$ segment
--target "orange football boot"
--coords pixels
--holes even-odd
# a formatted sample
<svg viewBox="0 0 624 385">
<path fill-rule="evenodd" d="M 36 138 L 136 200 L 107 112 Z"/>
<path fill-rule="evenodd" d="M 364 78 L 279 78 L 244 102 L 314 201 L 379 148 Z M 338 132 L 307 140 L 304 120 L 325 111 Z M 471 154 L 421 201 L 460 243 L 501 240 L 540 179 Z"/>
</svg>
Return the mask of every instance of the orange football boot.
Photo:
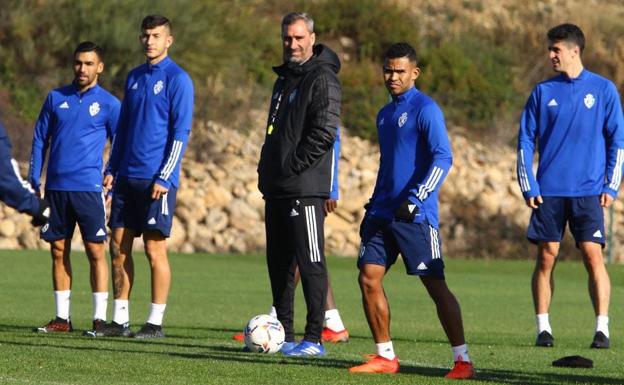
<svg viewBox="0 0 624 385">
<path fill-rule="evenodd" d="M 361 365 L 352 367 L 349 370 L 349 372 L 354 373 L 397 373 L 399 369 L 398 357 L 396 357 L 392 360 L 390 360 L 378 355 L 376 355 L 367 362 Z"/>
</svg>

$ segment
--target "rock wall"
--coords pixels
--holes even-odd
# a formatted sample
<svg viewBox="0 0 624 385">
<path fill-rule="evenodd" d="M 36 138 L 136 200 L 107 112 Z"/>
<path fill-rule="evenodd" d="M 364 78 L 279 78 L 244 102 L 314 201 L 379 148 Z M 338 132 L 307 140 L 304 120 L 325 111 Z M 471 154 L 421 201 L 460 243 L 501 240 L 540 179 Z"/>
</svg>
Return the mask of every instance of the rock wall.
<svg viewBox="0 0 624 385">
<path fill-rule="evenodd" d="M 172 235 L 169 244 L 171 250 L 186 252 L 231 252 L 236 253 L 263 252 L 265 244 L 263 220 L 264 203 L 258 190 L 256 168 L 263 137 L 259 130 L 249 134 L 233 131 L 212 122 L 207 122 L 193 130 L 204 141 L 192 158 L 206 161 L 190 160 L 190 155 L 183 161 L 181 186 L 179 190 Z M 524 203 L 517 184 L 515 172 L 515 153 L 512 148 L 469 141 L 457 127 L 451 136 L 454 152 L 454 165 L 441 190 L 440 199 L 441 229 L 445 255 L 456 257 L 479 258 L 527 258 L 535 253 L 524 237 L 530 213 Z M 343 132 L 342 151 L 339 167 L 340 198 L 337 210 L 326 218 L 326 252 L 334 255 L 355 256 L 359 245 L 358 227 L 363 215 L 363 207 L 372 193 L 378 167 L 379 154 L 376 145 Z M 37 231 L 31 228 L 28 218 L 5 206 L 0 206 L 0 249 L 48 248 L 47 244 L 39 240 Z M 614 256 L 616 260 L 624 260 L 624 248 L 620 246 L 624 235 L 615 233 Z M 615 202 L 614 229 L 624 221 L 624 205 L 619 201 Z M 560 254 L 564 258 L 578 255 L 568 235 Z M 77 231 L 72 242 L 73 248 L 82 249 L 80 237 Z M 136 239 L 135 248 L 142 248 L 141 240 Z"/>
</svg>

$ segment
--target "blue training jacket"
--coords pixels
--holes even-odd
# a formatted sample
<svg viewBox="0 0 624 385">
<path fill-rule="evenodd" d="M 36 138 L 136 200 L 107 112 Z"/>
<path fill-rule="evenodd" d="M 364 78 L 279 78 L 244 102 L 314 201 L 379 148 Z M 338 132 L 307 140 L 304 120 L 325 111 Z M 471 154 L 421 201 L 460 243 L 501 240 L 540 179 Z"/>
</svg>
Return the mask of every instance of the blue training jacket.
<svg viewBox="0 0 624 385">
<path fill-rule="evenodd" d="M 577 78 L 571 79 L 562 74 L 540 83 L 535 87 L 526 104 L 520 123 L 518 139 L 517 172 L 519 184 L 524 197 L 550 196 L 575 197 L 597 195 L 607 193 L 616 198 L 620 184 L 624 159 L 624 123 L 620 99 L 615 85 L 607 79 L 584 69 Z M 533 174 L 532 166 L 536 142 L 539 155 L 537 178 Z"/>
<path fill-rule="evenodd" d="M 142 64 L 129 72 L 125 87 L 125 96 L 122 104 L 120 122 L 107 169 L 107 173 L 119 176 L 153 180 L 166 188 L 178 186 L 179 178 L 180 162 L 188 141 L 191 129 L 192 121 L 194 93 L 192 81 L 188 74 L 171 59 L 167 57 L 156 65 Z"/>
<path fill-rule="evenodd" d="M 329 199 L 335 200 L 339 200 L 339 183 L 338 179 L 339 165 L 340 153 L 341 149 L 340 134 L 340 129 L 338 126 L 336 133 L 336 135 L 333 147 L 332 172 L 332 180 L 330 190 Z"/>
<path fill-rule="evenodd" d="M 39 201 L 33 192 L 28 182 L 22 179 L 20 175 L 17 162 L 11 158 L 11 144 L 3 124 L 0 121 L 0 200 L 20 212 L 25 212 L 34 215 L 39 211 Z"/>
<path fill-rule="evenodd" d="M 103 160 L 102 156 L 107 140 L 114 136 L 120 114 L 120 101 L 98 84 L 81 94 L 76 86 L 72 84 L 54 90 L 49 93 L 41 109 L 34 131 L 30 164 L 29 181 L 38 192 L 40 185 L 40 178 L 47 150 L 50 149 L 46 178 L 45 190 L 102 192 Z"/>
<path fill-rule="evenodd" d="M 432 99 L 412 86 L 406 93 L 396 97 L 381 109 L 376 118 L 380 150 L 380 164 L 376 183 L 368 211 L 372 215 L 388 219 L 392 219 L 397 208 L 407 199 L 416 204 L 420 211 L 413 222 L 420 223 L 426 221 L 432 226 L 438 229 L 438 191 L 452 164 L 452 152 L 442 111 Z"/>
</svg>

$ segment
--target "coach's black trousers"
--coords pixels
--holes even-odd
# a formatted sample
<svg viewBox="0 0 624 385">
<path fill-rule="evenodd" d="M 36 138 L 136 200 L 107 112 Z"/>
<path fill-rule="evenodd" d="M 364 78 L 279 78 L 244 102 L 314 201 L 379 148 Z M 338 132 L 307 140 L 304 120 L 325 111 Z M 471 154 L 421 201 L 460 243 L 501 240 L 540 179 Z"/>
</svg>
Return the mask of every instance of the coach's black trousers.
<svg viewBox="0 0 624 385">
<path fill-rule="evenodd" d="M 297 199 L 267 199 L 265 203 L 265 222 L 267 246 L 267 262 L 274 304 L 278 318 L 285 328 L 286 341 L 294 341 L 294 274 L 297 265 L 300 272 L 303 291 L 307 307 L 307 321 L 305 329 L 304 339 L 311 342 L 320 342 L 327 291 L 327 273 L 324 252 L 324 198 L 299 198 Z"/>
</svg>

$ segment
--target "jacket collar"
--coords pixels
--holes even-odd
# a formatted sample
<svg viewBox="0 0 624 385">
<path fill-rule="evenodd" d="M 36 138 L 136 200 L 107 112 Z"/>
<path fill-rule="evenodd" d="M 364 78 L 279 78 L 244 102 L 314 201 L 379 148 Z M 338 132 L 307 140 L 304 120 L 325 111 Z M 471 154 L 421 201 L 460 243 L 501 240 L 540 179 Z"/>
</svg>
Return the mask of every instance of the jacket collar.
<svg viewBox="0 0 624 385">
<path fill-rule="evenodd" d="M 75 94 L 80 97 L 84 97 L 92 94 L 94 95 L 98 94 L 101 87 L 96 82 L 96 85 L 90 88 L 86 91 L 82 93 L 79 91 L 79 87 L 76 84 L 72 83 L 71 85 L 73 89 Z"/>
<path fill-rule="evenodd" d="M 416 87 L 412 87 L 409 89 L 404 93 L 400 95 L 396 96 L 392 96 L 392 98 L 395 104 L 400 104 L 410 100 L 412 98 L 419 92 L 417 88 Z"/>
</svg>

